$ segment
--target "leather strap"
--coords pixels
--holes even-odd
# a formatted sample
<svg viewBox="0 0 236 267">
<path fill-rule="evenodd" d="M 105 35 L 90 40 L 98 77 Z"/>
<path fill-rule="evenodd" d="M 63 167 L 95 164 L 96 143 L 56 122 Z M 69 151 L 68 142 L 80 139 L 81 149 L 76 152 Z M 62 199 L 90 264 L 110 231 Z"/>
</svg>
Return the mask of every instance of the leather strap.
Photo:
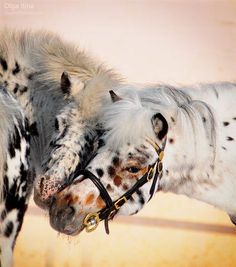
<svg viewBox="0 0 236 267">
<path fill-rule="evenodd" d="M 90 214 L 92 219 L 96 218 L 97 225 L 100 221 L 104 220 L 106 233 L 109 234 L 108 221 L 114 218 L 114 217 L 122 206 L 132 197 L 132 195 L 138 191 L 138 189 L 151 180 L 153 180 L 150 190 L 150 196 L 149 200 L 154 196 L 156 186 L 158 186 L 159 180 L 162 174 L 163 167 L 162 164 L 162 159 L 164 155 L 163 150 L 155 143 L 155 147 L 152 142 L 154 141 L 146 140 L 151 143 L 159 156 L 157 162 L 149 166 L 148 171 L 135 183 L 131 189 L 130 189 L 119 198 L 115 201 L 112 200 L 106 189 L 101 182 L 99 178 L 96 177 L 93 173 L 86 169 L 76 169 L 76 170 L 71 177 L 70 183 L 77 177 L 81 175 L 84 176 L 81 181 L 85 179 L 90 179 L 98 189 L 102 198 L 106 205 L 106 207 L 98 212 L 89 214 L 85 218 L 86 222 L 89 222 L 90 218 Z M 97 228 L 95 227 L 91 231 Z"/>
</svg>

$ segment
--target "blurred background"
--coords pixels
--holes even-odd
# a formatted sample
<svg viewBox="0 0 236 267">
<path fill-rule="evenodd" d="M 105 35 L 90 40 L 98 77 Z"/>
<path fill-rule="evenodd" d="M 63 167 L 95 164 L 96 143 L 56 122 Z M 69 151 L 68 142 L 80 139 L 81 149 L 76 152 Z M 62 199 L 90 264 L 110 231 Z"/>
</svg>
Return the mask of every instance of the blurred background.
<svg viewBox="0 0 236 267">
<path fill-rule="evenodd" d="M 24 1 L 8 0 L 0 0 L 0 27 L 6 26 L 21 29 L 46 29 L 60 34 L 64 39 L 74 42 L 124 75 L 129 82 L 147 83 L 156 82 L 166 82 L 174 85 L 189 84 L 199 82 L 236 81 L 236 1 L 194 0 L 174 1 L 131 1 L 119 0 L 113 1 L 67 0 L 28 0 Z M 180 196 L 160 193 L 136 216 L 126 218 L 122 217 L 110 224 L 111 235 L 106 236 L 102 223 L 96 232 L 88 234 L 84 232 L 80 236 L 73 238 L 60 235 L 50 228 L 47 216 L 31 202 L 15 250 L 15 267 L 50 267 L 135 266 L 197 267 L 202 266 L 214 267 L 236 266 L 236 230 L 230 222 L 226 214 L 206 204 Z"/>
</svg>

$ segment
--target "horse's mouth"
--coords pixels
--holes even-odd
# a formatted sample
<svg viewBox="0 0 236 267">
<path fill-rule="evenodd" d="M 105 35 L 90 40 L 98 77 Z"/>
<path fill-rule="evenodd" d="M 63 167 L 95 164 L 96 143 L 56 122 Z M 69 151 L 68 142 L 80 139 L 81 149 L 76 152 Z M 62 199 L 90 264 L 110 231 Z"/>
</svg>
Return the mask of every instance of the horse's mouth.
<svg viewBox="0 0 236 267">
<path fill-rule="evenodd" d="M 84 228 L 83 219 L 84 216 L 80 216 L 83 214 L 78 214 L 73 206 L 69 206 L 68 204 L 64 203 L 64 205 L 58 206 L 57 203 L 55 196 L 54 198 L 53 196 L 52 201 L 49 210 L 49 212 L 50 224 L 52 228 L 61 233 L 72 236 L 78 235 Z"/>
<path fill-rule="evenodd" d="M 60 233 L 70 236 L 75 236 L 81 233 L 84 229 L 85 228 L 83 224 L 78 228 L 77 226 L 76 228 L 73 222 L 66 225 L 63 225 L 55 223 L 55 222 L 51 217 L 50 215 L 50 224 L 52 228 Z"/>
</svg>

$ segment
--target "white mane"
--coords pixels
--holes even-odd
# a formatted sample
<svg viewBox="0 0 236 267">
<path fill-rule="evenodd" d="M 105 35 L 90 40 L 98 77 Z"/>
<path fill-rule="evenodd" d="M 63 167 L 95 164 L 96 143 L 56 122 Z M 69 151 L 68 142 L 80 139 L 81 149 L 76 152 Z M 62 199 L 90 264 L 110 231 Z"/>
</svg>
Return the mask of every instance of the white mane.
<svg viewBox="0 0 236 267">
<path fill-rule="evenodd" d="M 103 109 L 102 123 L 105 129 L 110 129 L 106 134 L 107 143 L 114 148 L 118 148 L 123 145 L 129 143 L 136 143 L 140 141 L 147 136 L 150 138 L 155 139 L 155 134 L 151 122 L 151 118 L 153 114 L 152 110 L 142 105 L 141 100 L 136 90 L 131 90 L 127 87 L 121 88 L 121 90 L 125 95 L 124 99 L 121 100 L 106 106 Z M 125 89 L 125 91 L 122 90 Z"/>
<path fill-rule="evenodd" d="M 102 120 L 105 129 L 109 130 L 105 137 L 107 142 L 112 148 L 116 149 L 128 143 L 137 143 L 147 136 L 154 139 L 156 138 L 153 129 L 151 121 L 152 116 L 157 113 L 161 113 L 166 119 L 169 125 L 173 124 L 173 120 L 178 122 L 178 129 L 182 138 L 186 143 L 185 148 L 192 156 L 196 158 L 196 154 L 207 144 L 211 143 L 213 150 L 212 159 L 214 160 L 216 142 L 215 121 L 214 116 L 209 106 L 205 103 L 201 101 L 192 100 L 190 96 L 181 90 L 168 86 L 162 85 L 158 85 L 144 88 L 140 90 L 131 86 L 120 86 L 115 92 L 123 99 L 114 103 L 106 105 L 103 109 L 104 114 Z M 207 123 L 202 120 L 206 117 Z"/>
</svg>

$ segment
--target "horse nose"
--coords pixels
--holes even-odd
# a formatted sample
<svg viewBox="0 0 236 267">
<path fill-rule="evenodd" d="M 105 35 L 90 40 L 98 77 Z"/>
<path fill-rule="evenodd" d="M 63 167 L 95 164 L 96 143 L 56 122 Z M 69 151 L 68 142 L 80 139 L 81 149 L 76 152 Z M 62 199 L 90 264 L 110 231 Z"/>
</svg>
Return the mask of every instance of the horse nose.
<svg viewBox="0 0 236 267">
<path fill-rule="evenodd" d="M 44 209 L 49 209 L 49 208 L 51 205 L 52 201 L 52 197 L 48 197 L 47 199 L 42 199 L 41 197 L 35 189 L 34 191 L 34 201 L 36 204 L 37 205 L 41 208 Z"/>
<path fill-rule="evenodd" d="M 76 212 L 74 207 L 65 203 L 63 204 L 65 205 L 57 205 L 57 201 L 56 197 L 52 197 L 52 203 L 49 212 L 51 224 L 55 227 L 60 231 L 64 230 L 68 224 L 70 224 L 73 220 L 74 216 Z"/>
<path fill-rule="evenodd" d="M 70 221 L 73 217 L 75 213 L 75 211 L 74 207 L 70 206 L 65 207 L 63 209 L 63 207 L 59 209 L 57 213 L 57 217 L 60 218 L 61 221 Z"/>
</svg>

